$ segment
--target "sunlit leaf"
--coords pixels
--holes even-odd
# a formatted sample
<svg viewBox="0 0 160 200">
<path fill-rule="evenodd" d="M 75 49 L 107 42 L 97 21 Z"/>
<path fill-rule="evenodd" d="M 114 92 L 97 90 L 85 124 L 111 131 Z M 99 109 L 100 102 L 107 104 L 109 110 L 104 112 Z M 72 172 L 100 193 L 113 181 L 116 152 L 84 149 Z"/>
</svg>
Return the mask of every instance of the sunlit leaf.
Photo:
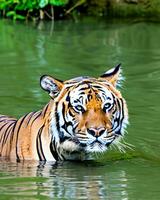
<svg viewBox="0 0 160 200">
<path fill-rule="evenodd" d="M 18 0 L 13 0 L 13 3 L 20 3 L 20 1 Z"/>
<path fill-rule="evenodd" d="M 17 14 L 15 15 L 15 19 L 22 20 L 26 19 L 24 16 Z"/>
<path fill-rule="evenodd" d="M 8 11 L 6 15 L 8 17 L 14 16 L 16 13 L 15 11 Z"/>
<path fill-rule="evenodd" d="M 39 2 L 39 6 L 42 8 L 46 6 L 48 4 L 48 0 L 40 0 Z"/>
<path fill-rule="evenodd" d="M 62 6 L 68 3 L 69 0 L 49 0 L 49 3 L 52 5 L 58 6 Z"/>
<path fill-rule="evenodd" d="M 2 9 L 2 10 L 7 8 L 7 6 L 8 8 L 10 4 L 11 3 L 4 0 L 0 0 L 0 9 Z"/>
<path fill-rule="evenodd" d="M 15 6 L 15 10 L 25 10 L 25 4 L 20 3 Z"/>
</svg>

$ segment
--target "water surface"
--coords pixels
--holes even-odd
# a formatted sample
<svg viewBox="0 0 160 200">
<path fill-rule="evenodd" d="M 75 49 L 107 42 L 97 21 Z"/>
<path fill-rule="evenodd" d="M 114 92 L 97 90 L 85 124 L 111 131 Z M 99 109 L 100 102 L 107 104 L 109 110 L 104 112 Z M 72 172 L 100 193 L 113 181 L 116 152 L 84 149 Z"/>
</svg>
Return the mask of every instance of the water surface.
<svg viewBox="0 0 160 200">
<path fill-rule="evenodd" d="M 8 161 L 0 161 L 0 199 L 89 199 L 126 200 L 143 199 L 147 200 L 152 199 L 159 199 L 160 193 L 159 185 L 160 183 L 160 177 L 159 173 L 160 169 L 160 125 L 159 121 L 160 111 L 159 99 L 160 87 L 160 26 L 156 23 L 149 23 L 138 21 L 132 21 L 128 22 L 120 21 L 98 21 L 89 19 L 76 23 L 69 21 L 50 23 L 29 24 L 14 23 L 4 20 L 0 20 L 0 113 L 18 117 L 28 112 L 41 109 L 49 100 L 48 95 L 39 87 L 39 77 L 44 74 L 50 74 L 56 78 L 64 80 L 81 75 L 98 76 L 118 63 L 122 63 L 124 73 L 126 80 L 122 88 L 122 92 L 126 99 L 129 107 L 130 125 L 126 137 L 126 141 L 134 145 L 134 151 L 127 150 L 127 154 L 121 154 L 115 150 L 111 150 L 106 154 L 96 158 L 96 162 L 73 163 L 69 162 L 54 164 L 56 163 L 38 163 L 34 162 L 16 163 L 12 163 Z"/>
</svg>

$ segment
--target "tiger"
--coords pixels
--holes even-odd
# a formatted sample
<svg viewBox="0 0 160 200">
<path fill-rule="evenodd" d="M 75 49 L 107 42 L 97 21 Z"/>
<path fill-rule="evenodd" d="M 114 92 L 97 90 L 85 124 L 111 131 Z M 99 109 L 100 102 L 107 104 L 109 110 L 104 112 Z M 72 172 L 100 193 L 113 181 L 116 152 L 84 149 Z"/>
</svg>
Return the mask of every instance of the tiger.
<svg viewBox="0 0 160 200">
<path fill-rule="evenodd" d="M 18 119 L 0 114 L 0 157 L 19 162 L 25 160 L 50 161 L 77 160 L 85 160 L 90 159 L 91 155 L 106 152 L 112 144 L 118 144 L 125 134 L 128 123 L 128 109 L 127 104 L 119 89 L 119 85 L 122 78 L 122 70 L 120 64 L 112 68 L 97 78 L 88 76 L 81 76 L 64 81 L 54 78 L 49 75 L 43 75 L 40 79 L 40 87 L 49 94 L 50 98 L 49 102 L 41 110 L 28 113 Z"/>
</svg>

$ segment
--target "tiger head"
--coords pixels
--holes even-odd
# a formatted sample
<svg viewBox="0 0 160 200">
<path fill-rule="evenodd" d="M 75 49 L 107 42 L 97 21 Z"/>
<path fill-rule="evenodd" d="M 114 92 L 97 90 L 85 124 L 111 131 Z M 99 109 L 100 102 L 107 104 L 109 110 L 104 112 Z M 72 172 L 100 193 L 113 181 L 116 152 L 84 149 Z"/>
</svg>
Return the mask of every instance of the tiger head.
<svg viewBox="0 0 160 200">
<path fill-rule="evenodd" d="M 111 144 L 119 140 L 124 134 L 125 129 L 128 122 L 128 114 L 127 107 L 126 103 L 117 87 L 121 78 L 121 72 L 120 65 L 108 71 L 98 78 L 88 77 L 79 77 L 68 80 L 63 82 L 53 78 L 53 77 L 45 75 L 41 77 L 41 86 L 44 90 L 48 91 L 52 99 L 51 101 L 52 103 L 50 117 L 50 131 L 53 137 L 53 140 L 64 150 L 68 152 L 84 152 L 88 153 L 95 152 L 102 152 L 106 151 Z"/>
</svg>

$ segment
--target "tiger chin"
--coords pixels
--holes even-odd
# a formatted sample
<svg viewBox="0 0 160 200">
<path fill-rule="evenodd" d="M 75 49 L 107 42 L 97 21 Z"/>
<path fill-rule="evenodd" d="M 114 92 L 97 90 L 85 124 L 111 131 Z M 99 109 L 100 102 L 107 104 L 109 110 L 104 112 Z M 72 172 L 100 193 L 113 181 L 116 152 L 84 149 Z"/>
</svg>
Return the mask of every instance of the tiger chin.
<svg viewBox="0 0 160 200">
<path fill-rule="evenodd" d="M 121 138 L 123 138 L 128 121 L 128 111 L 126 102 L 118 89 L 118 85 L 122 78 L 120 65 L 118 65 L 97 78 L 84 76 L 75 78 L 65 81 L 61 81 L 50 76 L 46 75 L 42 76 L 40 80 L 40 85 L 43 90 L 47 91 L 51 99 L 47 105 L 40 111 L 28 113 L 19 119 L 12 118 L 4 115 L 0 115 L 0 156 L 6 158 L 17 161 L 26 160 L 54 161 L 65 160 L 84 160 L 89 158 L 94 153 L 104 153 L 111 145 L 120 143 Z"/>
</svg>

